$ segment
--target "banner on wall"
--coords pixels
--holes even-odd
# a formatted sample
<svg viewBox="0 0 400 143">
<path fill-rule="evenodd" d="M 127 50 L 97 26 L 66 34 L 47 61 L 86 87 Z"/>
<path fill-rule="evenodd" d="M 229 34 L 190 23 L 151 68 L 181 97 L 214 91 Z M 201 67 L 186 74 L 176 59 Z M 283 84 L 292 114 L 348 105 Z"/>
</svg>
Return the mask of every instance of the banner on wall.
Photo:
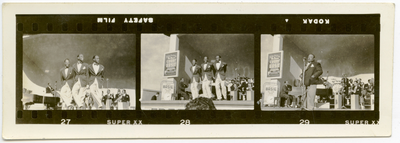
<svg viewBox="0 0 400 143">
<path fill-rule="evenodd" d="M 275 96 L 276 97 L 278 97 L 278 89 L 279 91 L 278 85 L 278 81 L 276 80 L 270 80 L 272 81 L 265 82 L 263 86 L 263 101 L 264 105 L 268 104 L 269 105 L 273 105 L 274 103 Z"/>
<path fill-rule="evenodd" d="M 163 73 L 164 77 L 178 77 L 179 61 L 179 51 L 173 51 L 175 52 L 171 52 L 165 53 L 164 60 L 164 68 Z"/>
<path fill-rule="evenodd" d="M 173 93 L 174 95 L 176 89 L 175 86 L 176 88 L 176 83 L 174 79 L 170 79 L 166 80 L 163 80 L 161 83 L 161 95 L 160 93 L 161 97 L 161 100 L 172 100 L 173 96 Z"/>
<path fill-rule="evenodd" d="M 283 51 L 278 52 L 268 53 L 267 70 L 267 78 L 280 78 L 282 77 L 282 73 L 283 55 Z"/>
</svg>

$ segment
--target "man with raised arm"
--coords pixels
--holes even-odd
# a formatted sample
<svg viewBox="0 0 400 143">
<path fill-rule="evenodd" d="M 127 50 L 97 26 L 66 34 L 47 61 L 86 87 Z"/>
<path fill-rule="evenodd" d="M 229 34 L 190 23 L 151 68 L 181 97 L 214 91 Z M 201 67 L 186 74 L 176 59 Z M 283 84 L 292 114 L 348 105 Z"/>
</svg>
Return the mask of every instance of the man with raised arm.
<svg viewBox="0 0 400 143">
<path fill-rule="evenodd" d="M 72 66 L 74 74 L 75 74 L 74 80 L 74 84 L 72 88 L 72 95 L 75 101 L 75 102 L 79 108 L 79 109 L 83 109 L 84 104 L 84 100 L 86 93 L 89 88 L 88 81 L 88 64 L 83 62 L 84 58 L 83 54 L 80 54 L 77 56 L 78 62 L 76 63 Z"/>
<path fill-rule="evenodd" d="M 214 63 L 215 86 L 216 90 L 217 98 L 218 100 L 222 100 L 222 98 L 221 93 L 226 101 L 227 98 L 227 94 L 225 82 L 227 65 L 226 63 L 221 61 L 221 56 L 219 55 L 217 56 L 216 57 L 216 63 Z"/>
<path fill-rule="evenodd" d="M 203 96 L 209 98 L 211 98 L 212 97 L 211 86 L 212 81 L 214 77 L 213 70 L 213 64 L 209 62 L 208 63 L 208 58 L 206 55 L 203 60 L 204 60 L 204 62 L 201 66 L 202 70 L 202 86 Z"/>
</svg>

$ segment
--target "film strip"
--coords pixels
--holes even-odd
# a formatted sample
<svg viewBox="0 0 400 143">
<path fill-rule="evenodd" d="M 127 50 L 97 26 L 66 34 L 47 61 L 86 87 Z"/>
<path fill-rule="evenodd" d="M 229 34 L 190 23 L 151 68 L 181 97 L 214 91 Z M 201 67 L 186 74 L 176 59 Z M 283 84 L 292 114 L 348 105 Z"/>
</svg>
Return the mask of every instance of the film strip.
<svg viewBox="0 0 400 143">
<path fill-rule="evenodd" d="M 380 14 L 367 14 L 365 15 L 16 15 L 17 42 L 16 49 L 17 56 L 16 115 L 16 124 L 130 124 L 134 125 L 147 124 L 288 124 L 360 124 L 379 124 L 379 66 Z M 373 62 L 368 64 L 372 66 L 375 93 L 369 103 L 375 106 L 367 110 L 353 110 L 350 106 L 345 110 L 339 110 L 331 105 L 325 110 L 302 111 L 298 109 L 292 109 L 282 110 L 274 97 L 272 108 L 264 104 L 266 93 L 260 92 L 264 89 L 265 77 L 261 70 L 265 65 L 262 61 L 265 57 L 262 43 L 264 35 L 272 36 L 279 35 L 371 35 L 373 42 L 373 56 Z M 115 82 L 115 89 L 132 88 L 130 103 L 126 109 L 124 104 L 112 106 L 120 110 L 95 110 L 79 109 L 73 110 L 55 109 L 61 97 L 56 95 L 49 97 L 38 94 L 33 94 L 31 106 L 36 103 L 41 103 L 55 108 L 42 110 L 26 110 L 27 104 L 21 101 L 25 94 L 31 94 L 25 86 L 24 75 L 27 75 L 29 80 L 35 80 L 33 68 L 28 66 L 31 64 L 43 69 L 45 61 L 34 61 L 33 57 L 23 58 L 35 50 L 25 50 L 26 44 L 25 40 L 38 35 L 46 35 L 50 37 L 59 34 L 59 43 L 66 45 L 70 42 L 83 43 L 79 37 L 71 37 L 72 41 L 63 41 L 63 35 L 120 35 L 120 38 L 98 38 L 97 40 L 110 43 L 107 47 L 118 46 L 112 51 L 119 51 L 118 44 L 112 41 L 116 39 L 122 39 L 126 41 L 124 49 L 132 49 L 125 53 L 132 55 L 129 60 L 123 59 L 106 59 L 110 65 L 126 62 L 134 66 L 125 69 L 127 64 L 122 64 L 121 70 L 129 69 L 129 72 L 111 68 L 111 72 L 119 75 L 109 75 L 111 84 L 114 78 L 120 80 L 124 85 Z M 174 101 L 150 101 L 144 99 L 144 90 L 155 85 L 159 87 L 160 82 L 149 86 L 143 82 L 149 79 L 148 73 L 153 70 L 143 71 L 149 63 L 143 63 L 152 60 L 153 55 L 143 55 L 148 47 L 144 37 L 150 39 L 148 35 L 160 35 L 167 36 L 170 44 L 174 36 L 181 40 L 179 43 L 184 42 L 193 47 L 209 42 L 207 36 L 222 35 L 219 40 L 224 41 L 225 35 L 233 37 L 239 35 L 237 41 L 248 38 L 252 56 L 241 59 L 226 59 L 230 61 L 236 60 L 239 67 L 242 60 L 253 64 L 247 72 L 243 69 L 242 76 L 246 74 L 251 76 L 243 82 L 249 82 L 254 85 L 249 94 L 243 92 L 243 96 L 237 94 L 233 97 L 222 96 L 227 98 L 244 101 L 218 101 L 215 85 L 213 85 L 212 93 L 217 99 L 213 101 L 217 110 L 206 111 L 202 110 L 185 110 L 185 106 L 190 100 Z M 194 78 L 188 74 L 192 69 L 183 67 L 184 71 L 177 67 L 177 76 L 168 77 L 168 79 L 175 80 L 175 89 L 177 89 L 183 74 L 189 78 L 182 81 L 193 83 Z M 199 56 L 196 62 L 202 63 L 203 58 L 207 57 L 213 60 L 216 55 L 211 51 L 219 47 L 207 47 L 205 52 L 200 50 L 195 52 L 206 54 Z M 250 51 L 240 51 L 246 48 L 226 50 L 221 57 L 243 57 L 239 55 Z M 47 53 L 42 51 L 41 55 L 51 57 L 58 61 L 60 69 L 64 59 L 55 59 L 52 52 L 62 55 L 58 52 L 73 53 L 66 50 L 54 48 L 60 51 L 52 51 Z M 181 66 L 192 62 L 191 60 L 185 61 L 191 53 L 183 53 L 187 49 L 181 48 L 180 52 L 181 57 L 177 59 Z M 88 43 L 93 45 L 91 54 L 102 51 L 96 47 L 103 47 L 96 44 L 101 42 Z M 227 40 L 225 44 L 233 43 L 232 48 L 242 43 Z M 218 68 L 224 67 L 214 61 L 213 65 Z M 71 61 L 75 60 L 77 53 L 70 56 Z M 47 46 L 57 47 L 58 44 L 51 43 Z M 171 53 L 171 45 L 167 45 L 167 51 Z M 49 78 L 45 75 L 36 75 L 44 79 Z M 171 96 L 181 96 L 176 91 Z M 162 71 L 155 70 L 157 74 L 162 75 Z M 148 90 L 152 95 L 158 91 Z M 161 41 L 153 40 L 154 45 L 159 42 Z M 222 77 L 215 77 L 215 83 L 219 79 Z M 230 93 L 236 93 L 232 90 L 226 89 Z M 85 56 L 91 61 L 91 55 Z M 107 87 L 102 89 L 109 88 L 107 77 Z M 45 73 L 52 74 L 51 70 Z M 165 57 L 164 54 L 156 56 Z M 175 103 L 171 106 L 168 102 Z M 130 80 L 122 80 L 127 77 Z M 225 54 L 230 52 L 234 55 Z M 233 73 L 227 74 L 237 76 Z M 200 82 L 204 82 L 203 77 Z M 117 100 L 114 104 L 119 104 Z M 178 108 L 174 106 L 183 106 Z"/>
</svg>

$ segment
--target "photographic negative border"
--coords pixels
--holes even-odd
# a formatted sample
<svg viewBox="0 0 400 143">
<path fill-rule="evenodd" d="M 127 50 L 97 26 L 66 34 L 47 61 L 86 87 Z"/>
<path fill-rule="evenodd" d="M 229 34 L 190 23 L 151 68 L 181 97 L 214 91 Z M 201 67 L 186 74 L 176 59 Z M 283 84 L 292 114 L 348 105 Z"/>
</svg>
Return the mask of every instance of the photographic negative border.
<svg viewBox="0 0 400 143">
<path fill-rule="evenodd" d="M 373 5 L 374 8 L 379 7 L 380 9 L 379 14 L 366 14 L 364 13 L 369 13 L 367 9 L 372 7 L 372 5 L 363 5 L 366 6 L 361 8 L 360 7 L 361 11 L 352 11 L 340 12 L 333 14 L 328 15 L 326 11 L 320 9 L 311 12 L 320 13 L 315 15 L 302 13 L 302 12 L 292 15 L 294 17 L 299 17 L 300 20 L 304 17 L 315 17 L 315 19 L 322 18 L 331 17 L 329 16 L 336 17 L 344 16 L 352 20 L 348 21 L 344 21 L 337 23 L 333 26 L 336 31 L 329 31 L 326 29 L 332 29 L 329 25 L 329 27 L 322 25 L 321 26 L 315 25 L 306 25 L 306 32 L 317 34 L 325 33 L 332 34 L 346 34 L 354 32 L 354 29 L 363 29 L 364 26 L 355 24 L 357 25 L 346 24 L 346 22 L 357 21 L 360 23 L 368 23 L 368 26 L 366 26 L 367 31 L 358 31 L 364 34 L 371 30 L 373 31 L 372 34 L 378 34 L 378 36 L 375 35 L 375 41 L 376 49 L 375 55 L 378 55 L 379 59 L 384 57 L 379 57 L 380 54 L 386 54 L 394 49 L 383 48 L 385 47 L 380 44 L 387 44 L 391 47 L 393 39 L 389 32 L 393 25 L 392 21 L 392 17 L 393 7 L 384 4 L 380 5 Z M 373 134 L 356 134 L 362 136 L 368 136 L 372 135 L 385 136 L 392 134 L 389 127 L 391 124 L 390 119 L 388 119 L 388 112 L 391 112 L 391 104 L 387 101 L 391 99 L 391 87 L 387 87 L 382 85 L 391 85 L 391 77 L 385 77 L 393 75 L 390 69 L 392 69 L 392 65 L 390 62 L 390 66 L 379 66 L 380 63 L 389 61 L 394 57 L 390 56 L 386 56 L 385 60 L 376 60 L 375 68 L 380 68 L 381 71 L 374 72 L 379 79 L 375 78 L 377 85 L 376 87 L 379 87 L 378 91 L 380 95 L 385 95 L 385 99 L 375 98 L 377 103 L 375 109 L 380 111 L 378 112 L 352 112 L 352 114 L 346 113 L 336 112 L 334 116 L 331 112 L 326 114 L 321 112 L 316 115 L 321 117 L 334 119 L 343 116 L 348 117 L 351 119 L 355 119 L 364 115 L 368 114 L 368 118 L 374 119 L 378 118 L 380 119 L 384 118 L 384 122 L 382 122 L 377 126 L 379 133 L 373 132 Z M 247 122 L 244 124 L 259 124 L 259 126 L 255 127 L 255 130 L 261 130 L 265 124 L 271 125 L 268 127 L 277 127 L 270 124 L 287 124 L 290 122 L 298 124 L 300 118 L 310 116 L 308 117 L 314 116 L 309 112 L 296 112 L 298 113 L 288 112 L 285 113 L 281 112 L 263 112 L 255 106 L 255 110 L 253 111 L 244 111 L 244 113 L 236 112 L 233 115 L 232 112 L 224 111 L 215 111 L 219 114 L 215 114 L 217 119 L 211 121 L 212 124 L 208 122 L 208 126 L 209 125 L 224 124 L 226 118 L 230 119 L 238 117 L 244 115 L 245 119 L 231 124 L 237 125 L 244 121 Z M 289 17 L 291 22 L 294 18 L 287 14 L 281 15 L 274 15 L 280 17 L 276 19 L 267 16 L 264 18 L 270 20 L 262 20 L 259 25 L 258 21 L 254 21 L 244 24 L 245 29 L 252 29 L 250 33 L 254 34 L 255 44 L 254 42 L 255 47 L 260 47 L 260 34 L 286 34 L 300 32 L 298 31 L 293 31 L 296 29 L 302 29 L 302 24 L 291 24 L 287 25 L 283 22 L 278 21 L 283 17 Z M 3 135 L 3 137 L 11 139 L 14 138 L 41 138 L 38 136 L 25 136 L 21 135 L 15 136 L 10 136 L 11 130 L 11 126 L 14 130 L 28 127 L 30 125 L 25 125 L 18 127 L 15 126 L 15 124 L 5 125 L 4 122 L 9 123 L 14 123 L 15 119 L 19 111 L 13 110 L 11 114 L 9 111 L 4 111 L 3 117 L 4 117 L 3 124 L 6 131 Z M 156 121 L 155 119 L 168 114 L 164 111 L 138 111 L 136 117 L 142 119 L 142 124 L 157 124 L 161 126 L 165 124 L 178 124 L 173 120 L 171 119 L 167 121 Z M 351 134 L 345 134 L 360 128 L 357 126 L 350 126 L 355 129 L 352 129 L 345 127 L 347 129 L 340 133 L 328 134 L 324 133 L 320 133 L 314 134 L 319 130 L 314 130 L 307 133 L 301 133 L 286 135 L 278 135 L 279 132 L 287 128 L 282 126 L 281 129 L 275 133 L 272 133 L 266 136 L 282 137 L 285 136 L 349 136 L 353 136 L 357 133 Z M 185 137 L 238 137 L 237 135 L 241 136 L 254 137 L 265 137 L 265 134 L 256 133 L 252 132 L 252 134 L 240 134 L 239 132 L 235 132 L 228 135 L 227 134 L 221 135 L 211 135 L 208 133 L 202 133 L 194 135 L 185 135 Z M 151 26 L 147 25 L 135 26 L 129 25 L 133 27 L 142 28 L 137 34 L 136 39 L 140 38 L 140 33 L 157 33 L 160 31 L 152 31 L 147 29 L 153 29 L 150 27 L 157 27 L 159 26 L 165 28 L 169 26 L 167 25 L 165 26 L 157 22 L 157 26 Z M 211 29 L 202 31 L 188 30 L 195 33 L 206 33 L 203 31 L 210 31 L 214 29 L 213 27 L 217 27 L 216 30 L 220 27 L 229 30 L 231 26 L 233 29 L 237 29 L 235 24 L 229 23 L 232 25 L 226 24 L 214 26 L 211 25 L 213 24 L 207 25 Z M 112 134 L 103 137 L 150 137 L 150 132 L 140 130 L 144 132 L 135 135 L 121 134 L 120 135 Z M 177 111 L 172 111 L 170 115 L 182 115 L 177 117 L 180 118 L 185 117 L 195 118 L 196 112 L 185 111 L 174 113 L 172 113 Z M 18 9 L 22 8 L 23 4 L 19 6 L 15 5 L 6 5 L 5 10 L 8 18 L 15 16 L 15 11 L 10 11 L 10 9 L 18 7 Z M 297 117 L 301 117 L 295 120 L 277 121 L 272 120 L 277 117 L 284 117 L 287 113 Z M 15 72 L 18 76 L 18 70 L 13 73 L 14 69 L 9 71 L 13 74 L 7 72 L 6 77 L 10 74 L 10 78 L 6 78 L 3 80 L 9 81 L 17 79 L 17 82 L 19 78 L 15 76 Z M 352 19 L 350 18 L 351 16 L 358 17 L 374 17 L 378 19 L 374 22 L 379 21 L 379 24 L 374 24 L 373 20 L 361 20 L 356 18 Z M 5 33 L 13 33 L 13 35 L 17 28 L 15 25 L 14 20 L 12 20 L 4 26 L 14 27 L 12 32 L 9 30 L 4 30 Z M 12 64 L 6 64 L 2 66 L 13 67 L 21 63 L 14 58 L 14 60 L 11 60 Z M 84 137 L 74 134 L 67 134 L 62 136 L 63 137 L 75 138 Z M 9 48 L 3 51 L 12 55 L 16 52 L 22 52 L 17 49 L 16 51 L 11 51 L 13 50 Z M 163 135 L 158 135 L 158 137 L 178 137 L 180 136 L 167 133 Z M 140 13 L 146 16 L 150 15 L 151 12 L 147 11 L 139 12 L 131 11 L 135 13 Z M 381 27 L 385 32 L 382 37 L 390 39 L 381 40 L 380 34 Z M 40 119 L 44 119 L 46 113 L 41 113 L 37 112 Z M 136 94 L 137 104 L 136 108 L 140 108 L 140 102 L 137 100 L 140 94 Z M 224 127 L 218 128 L 214 131 L 219 131 L 228 129 L 228 126 Z M 10 105 L 10 103 L 5 103 L 3 107 L 16 108 Z M 193 7 L 187 6 L 191 8 L 194 8 L 194 12 L 200 13 L 200 9 Z M 101 12 L 98 8 L 97 10 L 90 12 L 93 13 L 106 14 Z M 10 97 L 3 97 L 3 100 L 8 101 L 12 101 L 16 99 L 10 100 Z M 222 9 L 211 9 L 210 12 L 216 13 L 216 11 L 220 11 Z M 125 13 L 117 10 L 119 8 L 114 8 L 115 12 L 120 14 Z M 195 126 L 190 126 L 190 130 L 195 130 L 199 128 Z M 242 9 L 249 11 L 251 11 L 248 6 L 244 6 Z M 344 9 L 347 7 L 353 7 L 349 4 L 345 5 L 340 9 Z M 14 115 L 14 118 L 10 118 L 5 116 L 4 114 Z M 336 121 L 332 124 L 343 124 L 343 121 Z M 88 138 L 99 137 L 94 135 L 89 135 L 84 138 Z M 16 43 L 21 42 L 18 38 L 18 33 L 16 33 Z M 256 78 L 256 86 L 260 86 L 260 81 Z M 286 8 L 291 8 L 295 7 L 295 4 L 291 5 L 287 5 Z M 39 123 L 37 119 L 34 124 L 45 124 L 45 122 L 40 122 Z M 26 113 L 28 114 L 23 114 L 24 117 L 30 117 L 31 113 Z M 380 78 L 382 75 L 378 72 L 386 73 L 384 78 Z M 99 128 L 95 126 L 91 126 L 91 131 Z M 140 93 L 140 85 L 137 85 L 136 90 Z M 270 14 L 276 14 L 276 12 L 284 13 L 279 10 L 275 12 L 270 12 Z M 255 54 L 255 59 L 260 59 L 260 55 Z M 190 28 L 197 29 L 193 27 L 200 26 L 194 23 L 195 26 L 191 25 Z M 11 41 L 6 43 L 10 48 L 9 44 L 14 42 L 14 40 L 9 40 Z M 117 116 L 120 115 L 118 112 L 113 112 L 113 115 Z M 50 138 L 56 138 L 61 136 L 56 136 L 55 137 L 53 133 Z M 199 122 L 190 122 L 193 124 L 203 124 Z M 303 5 L 306 7 L 311 7 L 316 5 Z M 342 15 L 346 13 L 351 13 L 354 15 Z M 383 15 L 383 23 L 381 23 L 381 15 Z M 145 130 L 150 130 L 155 128 L 149 127 Z M 317 126 L 309 126 L 305 128 L 313 128 Z M 140 40 L 137 40 L 136 45 L 140 44 Z M 272 24 L 264 24 L 269 22 L 267 21 L 272 21 Z M 255 77 L 260 77 L 256 71 Z M 12 91 L 6 94 L 16 94 Z M 52 124 L 59 124 L 59 121 L 56 121 Z M 308 29 L 321 29 L 321 31 L 313 30 Z M 290 13 L 297 13 L 294 11 L 287 11 Z M 185 31 L 178 31 L 178 33 L 185 33 Z M 255 48 L 257 54 L 260 49 Z M 270 119 L 260 119 L 263 117 L 267 117 Z M 334 8 L 339 6 L 338 5 L 330 6 Z M 140 63 L 140 56 L 137 56 L 138 60 Z M 256 69 L 261 66 L 256 64 Z M 114 128 L 114 126 L 110 126 L 110 130 Z M 255 99 L 254 103 L 256 106 L 257 101 Z M 379 103 L 384 110 L 380 109 Z M 208 112 L 203 112 L 202 114 L 208 114 Z M 246 129 L 248 127 L 244 126 L 242 129 Z M 137 129 L 141 129 L 143 128 L 138 126 Z M 182 9 L 181 9 L 180 13 L 184 13 Z M 239 20 L 235 19 L 238 21 L 244 21 L 243 19 Z M 140 77 L 140 72 L 136 75 Z M 121 127 L 124 129 L 128 129 L 127 127 Z M 326 124 L 328 123 L 320 122 L 322 124 Z M 336 127 L 332 127 L 332 129 L 337 129 Z M 81 12 L 82 13 L 86 13 L 89 11 Z M 385 100 L 384 104 L 380 103 Z M 350 31 L 346 31 L 346 29 L 350 29 Z M 384 80 L 386 82 L 378 82 Z M 64 128 L 66 132 L 69 130 Z M 385 112 L 383 117 L 382 112 Z M 48 13 L 52 11 L 47 10 Z M 179 15 L 183 18 L 185 16 Z M 390 43 L 383 43 L 382 41 Z M 390 113 L 389 118 L 392 117 Z M 157 136 L 153 134 L 152 137 Z M 364 14 L 358 14 L 363 12 Z M 267 25 L 265 26 L 259 26 L 261 25 Z M 216 31 L 220 33 L 222 31 Z M 382 49 L 385 52 L 381 52 Z M 16 102 L 10 102 L 14 104 Z M 114 16 L 112 15 L 106 15 L 109 16 Z M 136 114 L 134 113 L 128 113 L 131 114 Z M 359 13 L 355 15 L 354 13 Z M 253 23 L 258 23 L 254 25 Z M 386 91 L 383 89 L 388 89 Z M 339 125 L 339 127 L 344 127 Z M 149 135 L 146 135 L 147 132 Z M 140 51 L 140 49 L 136 51 Z M 230 7 L 233 8 L 234 6 Z M 255 13 L 254 11 L 251 12 Z M 144 13 L 149 12 L 146 14 Z M 305 15 L 298 15 L 303 14 Z M 249 17 L 248 15 L 245 16 Z M 181 27 L 182 25 L 178 26 Z M 174 123 L 167 123 L 172 122 Z"/>
</svg>

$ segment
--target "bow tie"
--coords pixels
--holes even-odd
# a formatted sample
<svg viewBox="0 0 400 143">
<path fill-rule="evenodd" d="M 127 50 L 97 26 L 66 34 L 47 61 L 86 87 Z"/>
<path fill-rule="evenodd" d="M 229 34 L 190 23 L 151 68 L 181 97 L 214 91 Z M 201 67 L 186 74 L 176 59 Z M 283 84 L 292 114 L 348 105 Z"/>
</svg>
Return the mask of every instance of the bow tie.
<svg viewBox="0 0 400 143">
<path fill-rule="evenodd" d="M 98 63 L 94 63 L 95 67 L 96 66 L 100 65 Z"/>
</svg>

